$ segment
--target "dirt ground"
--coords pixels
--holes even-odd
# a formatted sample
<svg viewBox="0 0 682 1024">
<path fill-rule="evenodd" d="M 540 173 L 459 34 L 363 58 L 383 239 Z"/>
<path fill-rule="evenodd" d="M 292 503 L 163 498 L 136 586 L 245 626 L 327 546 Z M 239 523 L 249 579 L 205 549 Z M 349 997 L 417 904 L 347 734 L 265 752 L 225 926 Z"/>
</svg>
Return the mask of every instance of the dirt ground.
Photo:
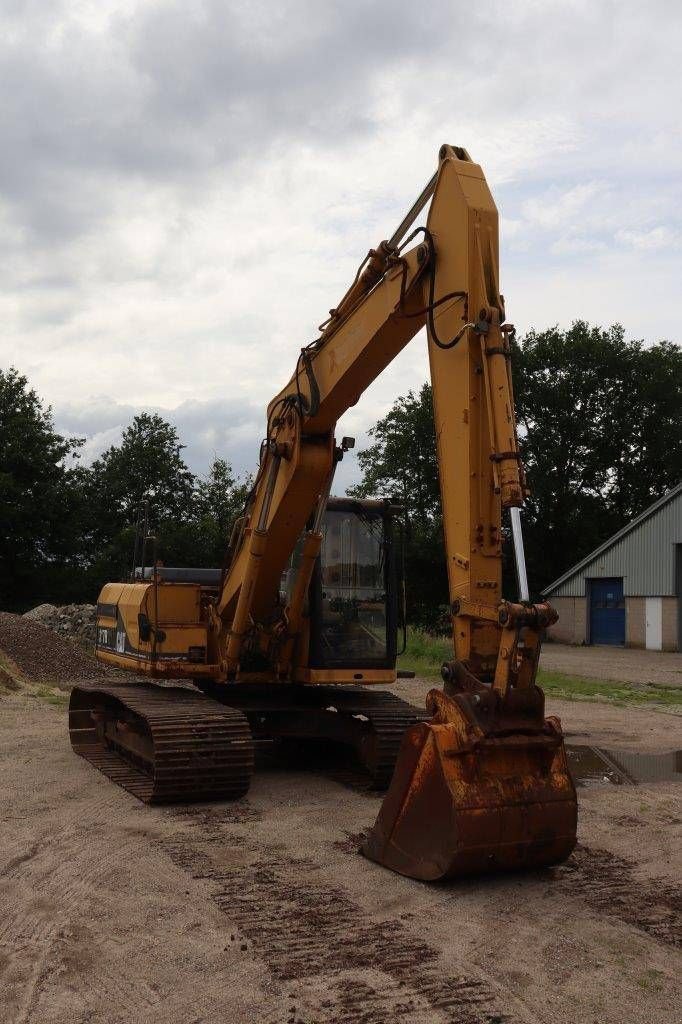
<svg viewBox="0 0 682 1024">
<path fill-rule="evenodd" d="M 64 710 L 22 693 L 7 693 L 0 700 L 0 1019 L 3 1024 L 148 1024 L 243 1024 L 409 1024 L 531 1024 L 671 1024 L 682 1019 L 682 895 L 680 891 L 682 796 L 680 785 L 596 786 L 580 790 L 580 847 L 565 866 L 528 874 L 428 886 L 389 873 L 356 854 L 358 834 L 373 823 L 381 797 L 349 788 L 322 774 L 265 769 L 257 773 L 248 797 L 238 802 L 179 808 L 146 808 L 69 751 Z M 591 704 L 553 702 L 548 711 L 560 714 L 572 739 L 642 751 L 682 748 L 682 717 L 661 713 Z M 395 688 L 411 700 L 422 698 L 428 685 L 416 679 Z"/>
<path fill-rule="evenodd" d="M 575 676 L 661 686 L 682 687 L 682 653 L 656 651 L 605 646 L 576 646 L 553 643 L 544 643 L 541 655 L 541 665 L 543 669 L 563 672 Z"/>
</svg>

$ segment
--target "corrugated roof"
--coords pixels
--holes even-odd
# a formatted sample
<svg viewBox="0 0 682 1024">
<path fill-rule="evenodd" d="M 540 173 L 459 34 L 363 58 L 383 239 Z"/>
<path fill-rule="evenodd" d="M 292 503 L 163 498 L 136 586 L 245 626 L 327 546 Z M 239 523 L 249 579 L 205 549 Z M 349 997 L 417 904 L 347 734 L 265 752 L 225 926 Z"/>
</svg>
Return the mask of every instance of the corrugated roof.
<svg viewBox="0 0 682 1024">
<path fill-rule="evenodd" d="M 623 538 L 674 498 L 682 491 L 682 481 L 658 499 L 643 512 L 624 527 L 552 583 L 541 592 L 544 597 L 572 577 Z"/>
</svg>

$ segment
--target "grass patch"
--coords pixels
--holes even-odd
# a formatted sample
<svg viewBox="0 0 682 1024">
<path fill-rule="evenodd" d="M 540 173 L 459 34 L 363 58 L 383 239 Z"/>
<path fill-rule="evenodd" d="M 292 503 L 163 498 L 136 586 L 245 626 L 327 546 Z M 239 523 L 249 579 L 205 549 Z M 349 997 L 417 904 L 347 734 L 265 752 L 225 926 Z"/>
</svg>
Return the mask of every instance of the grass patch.
<svg viewBox="0 0 682 1024">
<path fill-rule="evenodd" d="M 5 693 L 5 694 L 17 692 L 21 689 L 21 686 L 7 671 L 0 667 L 0 694 Z"/>
<path fill-rule="evenodd" d="M 398 668 L 413 671 L 420 677 L 435 677 L 440 678 L 440 669 L 443 662 L 452 660 L 453 654 L 451 641 L 447 638 L 433 637 L 421 631 L 408 629 L 406 651 L 398 658 Z"/>
<path fill-rule="evenodd" d="M 538 672 L 538 683 L 547 695 L 568 700 L 585 700 L 602 701 L 621 704 L 654 704 L 682 707 L 682 690 L 653 685 L 639 686 L 625 682 L 580 677 L 540 668 Z M 439 679 L 441 663 L 453 659 L 451 641 L 447 638 L 432 637 L 418 630 L 410 630 L 406 650 L 398 661 L 398 668 L 413 671 L 420 677 Z"/>
<path fill-rule="evenodd" d="M 68 705 L 71 691 L 62 689 L 58 685 L 49 683 L 37 684 L 27 678 L 4 652 L 0 652 L 0 696 L 21 693 L 40 700 L 60 709 L 65 709 Z"/>
<path fill-rule="evenodd" d="M 622 704 L 648 704 L 652 703 L 670 706 L 682 706 L 682 691 L 654 685 L 639 686 L 625 682 L 578 677 L 554 671 L 545 671 L 541 669 L 538 672 L 538 682 L 547 695 L 570 700 L 599 700 Z"/>
<path fill-rule="evenodd" d="M 63 710 L 67 707 L 70 699 L 70 690 L 61 689 L 56 682 L 37 684 L 29 679 L 4 652 L 0 652 L 0 696 L 16 693 L 21 693 L 40 700 L 48 704 Z"/>
<path fill-rule="evenodd" d="M 33 695 L 46 703 L 61 709 L 65 709 L 69 703 L 69 694 L 52 687 L 46 686 L 37 686 L 33 692 Z"/>
<path fill-rule="evenodd" d="M 660 992 L 663 988 L 664 975 L 662 971 L 654 969 L 648 969 L 636 979 L 638 986 L 646 991 L 650 990 L 656 992 Z"/>
</svg>

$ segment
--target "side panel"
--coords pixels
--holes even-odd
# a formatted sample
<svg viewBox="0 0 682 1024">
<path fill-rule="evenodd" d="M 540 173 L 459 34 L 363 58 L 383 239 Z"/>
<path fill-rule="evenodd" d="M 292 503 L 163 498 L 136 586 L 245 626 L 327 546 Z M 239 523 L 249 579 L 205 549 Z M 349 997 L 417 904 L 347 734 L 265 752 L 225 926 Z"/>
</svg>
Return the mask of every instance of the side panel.
<svg viewBox="0 0 682 1024">
<path fill-rule="evenodd" d="M 101 656 L 106 654 L 129 660 L 133 657 L 148 657 L 151 651 L 151 644 L 140 644 L 137 617 L 139 612 L 145 611 L 147 596 L 150 587 L 149 583 L 109 583 L 104 586 L 98 598 L 97 613 L 96 653 L 100 660 L 112 660 Z"/>
<path fill-rule="evenodd" d="M 200 604 L 201 588 L 196 585 L 189 585 L 161 584 L 156 590 L 151 586 L 149 595 L 150 617 L 152 622 L 158 619 L 159 626 L 165 627 L 179 624 L 188 626 L 200 624 Z M 158 613 L 155 607 L 155 600 L 158 595 Z"/>
<path fill-rule="evenodd" d="M 152 583 L 130 584 L 106 584 L 98 599 L 96 653 L 99 659 L 128 668 L 139 668 L 151 674 L 168 675 L 177 669 L 179 674 L 191 674 L 206 665 L 208 624 L 201 621 L 201 587 L 197 585 L 160 583 L 156 588 Z M 145 615 L 152 629 L 149 639 L 141 639 L 138 615 Z"/>
</svg>

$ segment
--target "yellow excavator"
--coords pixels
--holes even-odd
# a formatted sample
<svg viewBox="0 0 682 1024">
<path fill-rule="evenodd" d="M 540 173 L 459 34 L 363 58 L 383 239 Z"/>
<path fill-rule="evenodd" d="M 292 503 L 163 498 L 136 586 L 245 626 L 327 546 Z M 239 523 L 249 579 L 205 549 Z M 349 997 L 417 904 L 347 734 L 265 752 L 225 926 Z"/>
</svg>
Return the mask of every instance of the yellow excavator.
<svg viewBox="0 0 682 1024">
<path fill-rule="evenodd" d="M 292 744 L 321 741 L 351 748 L 379 787 L 389 787 L 376 822 L 363 845 L 364 855 L 393 870 L 421 880 L 557 863 L 575 846 L 577 807 L 559 720 L 545 716 L 543 691 L 535 684 L 542 631 L 557 618 L 550 605 L 529 602 L 519 515 L 527 491 L 517 443 L 510 363 L 512 328 L 506 321 L 498 274 L 498 214 L 481 168 L 461 147 L 443 145 L 435 174 L 391 238 L 369 252 L 349 289 L 320 328 L 319 338 L 301 349 L 290 381 L 270 403 L 258 471 L 244 511 L 232 531 L 224 569 L 171 568 L 157 563 L 147 526 L 143 527 L 130 581 L 104 585 L 97 604 L 97 658 L 148 679 L 74 687 L 69 722 L 73 749 L 141 799 L 150 802 L 237 798 L 247 792 L 254 764 L 254 745 L 264 740 Z M 353 440 L 333 436 L 339 419 L 424 325 L 427 330 L 453 636 L 453 659 L 442 666 L 444 688 L 429 691 L 425 710 L 404 702 L 385 688 L 396 681 L 397 634 L 404 625 L 399 550 L 400 510 L 391 502 L 331 498 L 335 467 Z M 508 509 L 519 580 L 519 600 L 505 600 L 501 593 L 503 511 Z M 429 203 L 425 227 L 413 223 Z"/>
</svg>

